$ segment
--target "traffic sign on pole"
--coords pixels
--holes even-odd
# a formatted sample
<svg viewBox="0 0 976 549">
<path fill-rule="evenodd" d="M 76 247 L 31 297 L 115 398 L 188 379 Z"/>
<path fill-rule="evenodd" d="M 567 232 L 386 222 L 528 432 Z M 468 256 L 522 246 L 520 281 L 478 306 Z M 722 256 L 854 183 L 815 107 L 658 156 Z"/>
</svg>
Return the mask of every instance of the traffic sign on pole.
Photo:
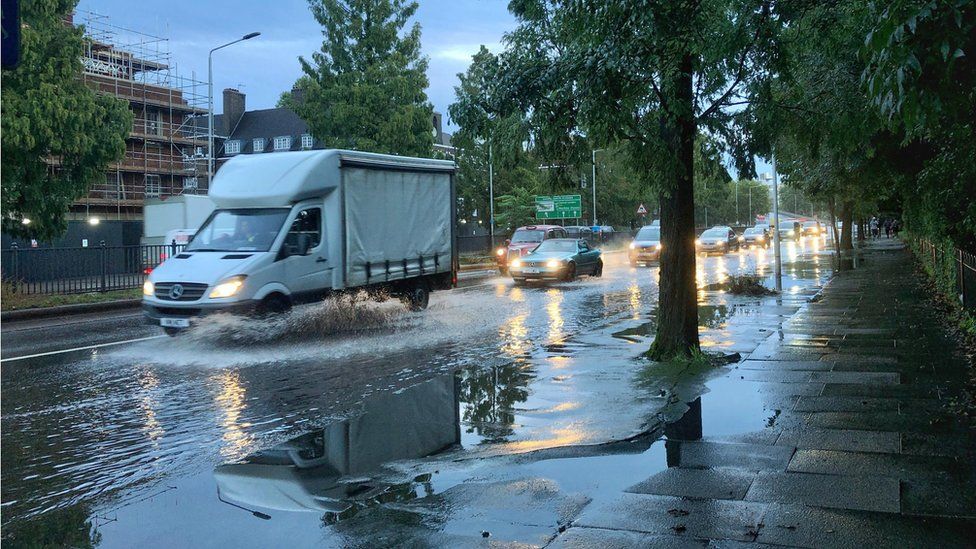
<svg viewBox="0 0 976 549">
<path fill-rule="evenodd" d="M 553 196 L 535 196 L 536 219 L 577 219 L 582 217 L 582 208 L 581 195 L 557 195 Z"/>
<path fill-rule="evenodd" d="M 637 214 L 641 216 L 646 216 L 648 212 L 644 204 L 642 202 L 637 209 Z"/>
</svg>

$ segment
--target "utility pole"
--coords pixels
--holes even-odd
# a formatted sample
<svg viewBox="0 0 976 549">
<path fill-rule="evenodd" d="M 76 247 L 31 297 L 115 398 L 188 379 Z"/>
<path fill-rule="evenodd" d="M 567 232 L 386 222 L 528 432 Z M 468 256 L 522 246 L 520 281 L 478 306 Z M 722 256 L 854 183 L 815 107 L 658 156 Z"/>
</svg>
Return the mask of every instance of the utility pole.
<svg viewBox="0 0 976 549">
<path fill-rule="evenodd" d="M 260 35 L 260 32 L 252 32 L 238 39 L 211 49 L 208 56 L 208 160 L 208 187 L 212 181 L 214 170 L 214 141 L 213 104 L 213 74 L 212 57 L 214 52 L 221 49 L 240 42 L 254 38 Z"/>
<path fill-rule="evenodd" d="M 740 224 L 739 213 L 738 190 L 738 178 L 735 183 L 735 216 L 736 224 Z"/>
<path fill-rule="evenodd" d="M 596 187 L 596 177 L 595 154 L 603 150 L 604 149 L 595 149 L 591 151 L 592 180 L 592 190 L 593 212 L 593 217 L 592 226 L 597 226 L 597 210 Z"/>
<path fill-rule="evenodd" d="M 782 292 L 782 277 L 780 226 L 778 195 L 778 178 L 776 170 L 776 165 L 775 154 L 772 154 L 772 161 L 773 200 L 774 210 L 773 214 L 775 231 L 774 232 L 774 250 L 775 272 L 775 288 L 777 292 Z"/>
<path fill-rule="evenodd" d="M 489 171 L 489 195 L 490 217 L 489 229 L 490 233 L 491 247 L 493 251 L 495 248 L 495 222 L 494 209 L 493 186 L 493 165 L 492 144 L 489 140 L 489 153 L 488 157 Z"/>
</svg>

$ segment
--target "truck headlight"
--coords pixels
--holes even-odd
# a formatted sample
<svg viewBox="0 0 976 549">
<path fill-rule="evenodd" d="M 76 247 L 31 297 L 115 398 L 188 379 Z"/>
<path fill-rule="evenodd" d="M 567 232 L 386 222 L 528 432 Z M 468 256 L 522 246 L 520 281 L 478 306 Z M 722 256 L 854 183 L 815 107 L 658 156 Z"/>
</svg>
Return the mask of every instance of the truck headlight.
<svg viewBox="0 0 976 549">
<path fill-rule="evenodd" d="M 546 265 L 547 265 L 548 268 L 557 268 L 560 266 L 560 262 L 557 260 L 553 259 L 548 261 Z"/>
<path fill-rule="evenodd" d="M 662 250 L 663 247 L 661 243 L 659 243 L 656 245 L 656 249 L 659 251 Z"/>
<path fill-rule="evenodd" d="M 154 296 L 154 285 L 152 281 L 146 280 L 143 285 L 143 296 Z"/>
<path fill-rule="evenodd" d="M 510 267 L 514 269 L 516 269 L 520 268 L 522 263 L 519 259 L 516 259 L 511 262 Z"/>
<path fill-rule="evenodd" d="M 700 239 L 696 239 L 695 242 L 696 245 L 701 245 L 701 241 Z"/>
<path fill-rule="evenodd" d="M 632 242 L 629 246 L 630 249 L 635 249 L 636 247 L 636 243 Z"/>
<path fill-rule="evenodd" d="M 240 275 L 225 280 L 213 288 L 209 295 L 209 298 L 224 298 L 231 297 L 237 293 L 242 286 L 246 276 Z"/>
</svg>

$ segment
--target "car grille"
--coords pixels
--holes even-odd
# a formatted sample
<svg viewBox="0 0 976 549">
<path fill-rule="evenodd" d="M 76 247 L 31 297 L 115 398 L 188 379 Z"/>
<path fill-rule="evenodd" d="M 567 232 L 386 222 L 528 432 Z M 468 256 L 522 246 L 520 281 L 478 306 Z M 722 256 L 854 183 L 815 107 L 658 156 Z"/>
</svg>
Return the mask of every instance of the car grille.
<svg viewBox="0 0 976 549">
<path fill-rule="evenodd" d="M 155 295 L 158 300 L 188 302 L 199 300 L 205 292 L 209 285 L 201 283 L 167 282 L 160 282 L 155 284 Z M 172 293 L 173 289 L 178 283 L 182 288 L 182 294 L 177 297 L 173 297 Z"/>
</svg>

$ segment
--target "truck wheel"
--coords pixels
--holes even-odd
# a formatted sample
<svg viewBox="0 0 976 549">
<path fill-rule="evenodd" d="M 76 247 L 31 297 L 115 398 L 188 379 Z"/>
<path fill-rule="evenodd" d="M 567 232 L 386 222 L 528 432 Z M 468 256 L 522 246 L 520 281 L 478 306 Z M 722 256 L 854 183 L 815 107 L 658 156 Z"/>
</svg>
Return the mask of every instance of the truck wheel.
<svg viewBox="0 0 976 549">
<path fill-rule="evenodd" d="M 426 285 L 418 284 L 408 291 L 404 297 L 404 301 L 410 311 L 418 311 L 425 310 L 429 303 L 429 291 Z"/>
<path fill-rule="evenodd" d="M 564 277 L 564 281 L 574 281 L 577 276 L 577 271 L 575 262 L 570 262 L 567 266 L 567 270 Z"/>
<path fill-rule="evenodd" d="M 595 277 L 602 277 L 603 265 L 602 259 L 601 261 L 598 261 L 596 267 L 594 268 L 593 275 Z"/>
<path fill-rule="evenodd" d="M 273 294 L 264 298 L 258 305 L 255 311 L 258 316 L 268 316 L 280 314 L 287 312 L 291 307 L 291 303 L 284 297 L 278 294 Z"/>
<path fill-rule="evenodd" d="M 166 335 L 171 337 L 175 337 L 181 333 L 183 331 L 179 328 L 167 327 L 164 327 L 163 329 Z"/>
</svg>

